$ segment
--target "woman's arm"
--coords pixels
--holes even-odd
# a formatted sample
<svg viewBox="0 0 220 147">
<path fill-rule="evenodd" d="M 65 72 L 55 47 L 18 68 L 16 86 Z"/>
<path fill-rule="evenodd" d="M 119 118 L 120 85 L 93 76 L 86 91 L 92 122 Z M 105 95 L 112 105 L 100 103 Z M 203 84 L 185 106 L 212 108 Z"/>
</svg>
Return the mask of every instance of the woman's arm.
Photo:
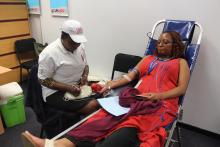
<svg viewBox="0 0 220 147">
<path fill-rule="evenodd" d="M 141 65 L 141 64 L 146 57 L 147 59 L 147 56 L 145 57 L 136 65 L 134 69 L 127 74 L 123 75 L 120 79 L 108 81 L 106 85 L 104 87 L 100 92 L 101 93 L 103 93 L 111 89 L 113 89 L 127 84 L 134 80 L 138 77 L 139 73 L 139 68 Z"/>
<path fill-rule="evenodd" d="M 135 67 L 134 70 L 133 70 L 127 74 L 123 75 L 120 79 L 112 80 L 107 82 L 106 87 L 110 88 L 108 89 L 113 89 L 127 84 L 134 80 L 136 77 L 137 75 Z"/>
<path fill-rule="evenodd" d="M 180 69 L 179 74 L 178 83 L 177 87 L 174 88 L 168 91 L 160 93 L 147 93 L 140 95 L 146 97 L 148 99 L 156 100 L 157 99 L 161 99 L 172 98 L 180 96 L 184 94 L 185 94 L 186 90 L 187 89 L 190 76 L 190 71 L 186 60 L 182 59 L 180 59 Z"/>
</svg>

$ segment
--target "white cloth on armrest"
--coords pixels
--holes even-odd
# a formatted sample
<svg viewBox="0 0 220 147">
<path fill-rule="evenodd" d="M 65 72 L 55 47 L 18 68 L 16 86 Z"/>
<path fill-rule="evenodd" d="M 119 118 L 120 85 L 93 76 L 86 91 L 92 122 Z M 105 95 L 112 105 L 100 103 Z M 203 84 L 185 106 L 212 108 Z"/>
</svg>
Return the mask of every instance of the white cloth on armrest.
<svg viewBox="0 0 220 147">
<path fill-rule="evenodd" d="M 110 81 L 108 79 L 100 76 L 92 75 L 88 75 L 88 81 L 92 82 L 95 81 Z"/>
<path fill-rule="evenodd" d="M 23 93 L 23 91 L 19 84 L 16 82 L 10 82 L 12 83 L 5 84 L 0 86 L 0 99 L 1 97 L 0 102 L 0 104 L 6 104 L 9 97 L 18 95 Z"/>
<path fill-rule="evenodd" d="M 68 101 L 68 100 L 72 100 L 79 99 L 91 96 L 92 92 L 92 90 L 90 86 L 86 85 L 85 85 L 81 87 L 81 91 L 78 97 L 77 95 L 76 97 L 70 93 L 68 92 L 65 93 L 64 98 L 64 99 Z"/>
</svg>

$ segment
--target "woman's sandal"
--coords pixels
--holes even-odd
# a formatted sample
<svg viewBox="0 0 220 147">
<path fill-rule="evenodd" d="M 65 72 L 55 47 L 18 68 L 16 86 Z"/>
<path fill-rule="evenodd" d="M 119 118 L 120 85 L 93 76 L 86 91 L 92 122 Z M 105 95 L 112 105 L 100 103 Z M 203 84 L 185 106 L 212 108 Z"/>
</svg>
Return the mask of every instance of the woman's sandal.
<svg viewBox="0 0 220 147">
<path fill-rule="evenodd" d="M 38 147 L 31 137 L 29 135 L 28 136 L 26 132 L 23 132 L 21 135 L 22 140 L 23 144 L 24 147 Z M 44 147 L 54 147 L 54 140 L 45 139 L 45 143 Z"/>
</svg>

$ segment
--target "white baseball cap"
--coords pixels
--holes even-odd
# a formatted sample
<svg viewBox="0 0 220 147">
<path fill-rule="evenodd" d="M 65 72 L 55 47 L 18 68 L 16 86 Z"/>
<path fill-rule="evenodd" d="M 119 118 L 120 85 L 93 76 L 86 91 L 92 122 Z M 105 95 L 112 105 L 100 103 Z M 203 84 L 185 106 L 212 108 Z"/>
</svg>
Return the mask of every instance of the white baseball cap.
<svg viewBox="0 0 220 147">
<path fill-rule="evenodd" d="M 65 21 L 61 27 L 61 30 L 66 33 L 69 34 L 72 40 L 77 43 L 82 43 L 87 42 L 87 40 L 85 36 L 83 34 L 83 30 L 81 25 L 80 22 L 79 22 L 75 20 L 69 20 Z"/>
</svg>

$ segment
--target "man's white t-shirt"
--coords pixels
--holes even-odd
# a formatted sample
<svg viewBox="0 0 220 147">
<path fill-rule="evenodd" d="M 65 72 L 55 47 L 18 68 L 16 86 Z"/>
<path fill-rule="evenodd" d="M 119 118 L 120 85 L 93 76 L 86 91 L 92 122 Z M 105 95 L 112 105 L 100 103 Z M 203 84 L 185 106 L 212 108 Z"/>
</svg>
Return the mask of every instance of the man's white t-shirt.
<svg viewBox="0 0 220 147">
<path fill-rule="evenodd" d="M 78 83 L 83 73 L 84 69 L 87 64 L 84 47 L 83 43 L 72 53 L 66 50 L 63 46 L 59 37 L 57 40 L 53 42 L 49 45 L 40 53 L 38 63 L 39 63 L 38 72 L 38 78 L 44 80 L 42 79 L 50 78 L 54 79 L 56 81 L 70 85 Z M 58 90 L 51 89 L 47 87 L 43 86 L 42 87 L 42 93 L 45 103 L 46 101 L 46 97 L 56 92 Z"/>
</svg>

